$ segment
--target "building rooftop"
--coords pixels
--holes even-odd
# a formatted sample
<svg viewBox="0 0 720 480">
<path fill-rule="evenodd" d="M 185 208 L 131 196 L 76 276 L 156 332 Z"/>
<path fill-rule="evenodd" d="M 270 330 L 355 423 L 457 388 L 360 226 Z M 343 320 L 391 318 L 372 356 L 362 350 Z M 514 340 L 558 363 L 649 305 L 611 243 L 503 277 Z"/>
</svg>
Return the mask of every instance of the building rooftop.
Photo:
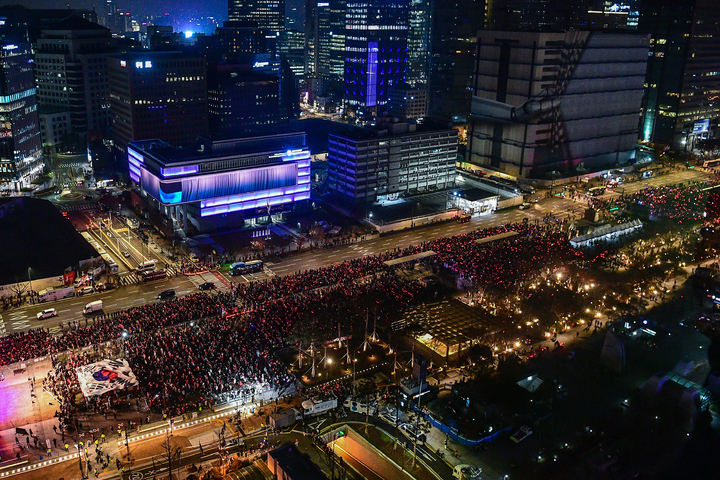
<svg viewBox="0 0 720 480">
<path fill-rule="evenodd" d="M 230 136 L 217 135 L 201 136 L 195 142 L 174 146 L 158 139 L 135 141 L 131 145 L 150 155 L 157 160 L 165 164 L 192 161 L 198 161 L 226 156 L 234 156 L 302 148 L 306 146 L 305 133 L 300 131 L 292 132 L 279 129 L 264 129 L 262 133 L 237 133 Z"/>
<path fill-rule="evenodd" d="M 109 29 L 105 27 L 78 16 L 72 15 L 56 23 L 43 27 L 43 31 L 78 31 L 82 30 L 86 31 L 91 30 L 109 31 Z"/>
<path fill-rule="evenodd" d="M 292 444 L 287 444 L 279 448 L 271 451 L 267 454 L 273 458 L 278 465 L 286 475 L 284 478 L 288 478 L 292 480 L 327 480 L 327 478 L 323 473 L 318 466 L 313 463 L 308 456 L 301 454 L 299 450 Z"/>
<path fill-rule="evenodd" d="M 447 131 L 453 129 L 446 124 L 438 122 L 425 122 L 421 124 L 394 121 L 373 126 L 365 127 L 347 126 L 343 129 L 330 133 L 331 136 L 336 136 L 349 139 L 360 140 L 366 140 L 376 138 L 383 138 L 396 137 L 408 135 L 415 135 L 423 133 Z"/>
<path fill-rule="evenodd" d="M 0 199 L 0 238 L 0 283 L 2 285 L 24 281 L 28 278 L 28 267 L 32 268 L 31 273 L 32 278 L 46 278 L 56 276 L 62 276 L 66 268 L 77 265 L 81 261 L 99 256 L 93 247 L 88 243 L 68 220 L 47 200 L 24 197 L 11 197 Z"/>
</svg>

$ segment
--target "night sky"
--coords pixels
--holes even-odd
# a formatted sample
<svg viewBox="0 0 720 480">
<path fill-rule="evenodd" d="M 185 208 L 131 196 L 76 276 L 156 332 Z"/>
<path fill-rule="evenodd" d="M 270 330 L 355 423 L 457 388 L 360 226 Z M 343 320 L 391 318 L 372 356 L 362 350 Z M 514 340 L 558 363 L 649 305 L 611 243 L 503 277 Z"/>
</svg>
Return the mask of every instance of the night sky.
<svg viewBox="0 0 720 480">
<path fill-rule="evenodd" d="M 132 14 L 139 15 L 163 15 L 168 13 L 172 16 L 183 17 L 199 16 L 203 17 L 210 16 L 223 20 L 227 20 L 227 0 L 205 0 L 201 2 L 189 0 L 155 0 L 151 2 L 144 0 L 115 0 L 115 4 L 120 8 Z M 104 1 L 90 0 L 74 0 L 70 2 L 61 0 L 0 0 L 0 5 L 7 5 L 20 4 L 32 8 L 65 8 L 69 6 L 75 8 L 84 8 L 91 9 L 94 5 L 99 14 L 103 14 L 105 10 Z M 285 0 L 287 12 L 294 6 L 301 6 L 305 0 Z"/>
</svg>

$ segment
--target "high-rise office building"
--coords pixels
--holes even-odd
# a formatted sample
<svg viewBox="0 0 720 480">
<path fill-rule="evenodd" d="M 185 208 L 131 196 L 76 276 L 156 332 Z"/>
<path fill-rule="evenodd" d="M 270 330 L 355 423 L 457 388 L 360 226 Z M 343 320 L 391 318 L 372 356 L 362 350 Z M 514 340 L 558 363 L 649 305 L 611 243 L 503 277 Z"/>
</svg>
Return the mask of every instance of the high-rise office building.
<svg viewBox="0 0 720 480">
<path fill-rule="evenodd" d="M 488 2 L 490 27 L 496 30 L 513 31 L 562 31 L 586 29 L 590 0 L 493 0 Z"/>
<path fill-rule="evenodd" d="M 643 1 L 638 30 L 651 36 L 640 136 L 642 140 L 671 146 L 676 149 L 692 149 L 699 139 L 706 138 L 717 128 L 720 114 L 720 37 L 717 30 L 720 25 L 720 4 L 713 0 L 689 0 L 682 2 L 667 0 Z"/>
<path fill-rule="evenodd" d="M 107 55 L 113 51 L 115 43 L 109 29 L 77 17 L 70 17 L 65 20 L 43 30 L 37 44 L 35 59 L 35 71 L 37 86 L 37 101 L 40 106 L 70 111 L 72 132 L 84 137 L 88 131 L 105 130 L 109 128 L 109 113 L 108 72 Z"/>
<path fill-rule="evenodd" d="M 232 56 L 236 54 L 257 54 L 270 53 L 275 44 L 274 39 L 268 39 L 269 31 L 259 27 L 255 22 L 239 21 L 225 21 L 221 27 L 217 27 L 215 31 L 215 35 L 219 40 L 221 52 L 214 52 Z"/>
<path fill-rule="evenodd" d="M 259 28 L 268 32 L 266 36 L 278 39 L 281 33 L 285 28 L 285 4 L 284 0 L 228 0 L 229 15 L 228 15 L 229 21 L 246 22 L 255 23 Z"/>
<path fill-rule="evenodd" d="M 279 51 L 281 58 L 287 61 L 294 75 L 296 81 L 302 81 L 305 77 L 305 33 L 301 31 L 291 30 L 285 30 L 281 35 L 281 40 Z"/>
<path fill-rule="evenodd" d="M 408 84 L 400 84 L 389 87 L 389 92 L 387 106 L 387 114 L 392 117 L 396 117 L 402 120 L 421 120 L 427 117 L 428 100 L 427 97 L 427 87 L 420 85 L 414 87 Z"/>
<path fill-rule="evenodd" d="M 467 121 L 470 108 L 471 92 L 477 36 L 477 32 L 486 26 L 485 0 L 450 0 L 446 2 L 433 2 L 431 50 L 429 88 L 429 116 L 454 123 L 462 123 Z"/>
<path fill-rule="evenodd" d="M 229 134 L 247 131 L 253 131 L 264 126 L 278 124 L 280 120 L 279 89 L 279 80 L 277 76 L 253 72 L 249 65 L 213 64 L 209 66 L 208 79 L 208 102 L 210 131 L 224 134 Z"/>
<path fill-rule="evenodd" d="M 44 166 L 42 152 L 42 144 L 36 100 L 36 93 L 30 44 L 24 43 L 1 43 L 0 50 L 0 186 L 5 189 L 18 191 L 21 187 L 28 187 L 33 180 L 43 173 Z"/>
<path fill-rule="evenodd" d="M 638 136 L 638 125 L 648 53 L 649 35 L 579 31 L 560 33 L 480 31 L 479 36 L 469 139 L 470 163 L 513 176 L 531 178 L 549 178 L 587 173 L 626 163 L 634 157 Z"/>
<path fill-rule="evenodd" d="M 345 0 L 328 0 L 322 2 L 318 2 L 316 6 L 315 30 L 314 37 L 318 40 L 314 50 L 315 76 L 323 80 L 326 92 L 334 93 L 341 96 L 344 90 L 345 52 Z"/>
<path fill-rule="evenodd" d="M 359 205 L 396 198 L 400 195 L 405 195 L 451 188 L 454 184 L 458 145 L 457 130 L 438 125 L 425 124 L 421 125 L 394 122 L 382 118 L 376 128 L 351 127 L 346 131 L 330 134 L 328 158 L 328 187 L 342 203 Z"/>
<path fill-rule="evenodd" d="M 588 12 L 588 28 L 592 30 L 636 30 L 638 26 L 640 11 L 639 13 L 640 0 L 595 0 Z"/>
<path fill-rule="evenodd" d="M 108 61 L 109 75 L 109 90 L 112 124 L 112 135 L 115 146 L 121 154 L 126 154 L 128 142 L 156 138 L 172 144 L 188 142 L 208 133 L 208 109 L 206 73 L 206 62 L 204 58 L 177 52 L 130 52 L 110 56 Z"/>
<path fill-rule="evenodd" d="M 407 82 L 411 85 L 424 85 L 428 83 L 430 60 L 430 45 L 432 26 L 432 4 L 441 2 L 431 2 L 431 0 L 410 0 L 407 47 L 408 51 L 408 59 Z M 443 3 L 442 8 L 446 8 Z"/>
<path fill-rule="evenodd" d="M 345 100 L 347 110 L 357 117 L 366 117 L 378 114 L 378 107 L 387 103 L 388 86 L 404 82 L 407 74 L 407 47 L 409 0 L 349 0 L 346 4 L 346 18 L 345 41 L 346 50 L 345 67 Z"/>
</svg>

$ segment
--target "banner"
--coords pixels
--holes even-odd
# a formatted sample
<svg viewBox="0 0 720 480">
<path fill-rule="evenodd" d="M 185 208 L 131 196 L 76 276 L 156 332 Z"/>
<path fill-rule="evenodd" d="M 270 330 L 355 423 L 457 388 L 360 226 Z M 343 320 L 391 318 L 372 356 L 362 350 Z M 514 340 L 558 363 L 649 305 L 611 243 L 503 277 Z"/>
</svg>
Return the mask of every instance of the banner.
<svg viewBox="0 0 720 480">
<path fill-rule="evenodd" d="M 129 365 L 126 359 L 121 359 L 113 360 L 109 359 L 104 359 L 99 362 L 80 367 L 76 369 L 81 390 L 85 397 L 97 396 L 113 390 L 121 390 L 129 387 L 136 386 L 138 382 Z"/>
</svg>

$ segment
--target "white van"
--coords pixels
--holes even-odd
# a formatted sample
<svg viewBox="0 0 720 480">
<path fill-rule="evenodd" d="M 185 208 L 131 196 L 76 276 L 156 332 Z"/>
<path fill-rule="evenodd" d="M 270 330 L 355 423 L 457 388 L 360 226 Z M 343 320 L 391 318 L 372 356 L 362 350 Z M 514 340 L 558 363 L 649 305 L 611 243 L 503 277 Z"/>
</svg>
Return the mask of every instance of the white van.
<svg viewBox="0 0 720 480">
<path fill-rule="evenodd" d="M 102 300 L 96 300 L 98 301 L 91 302 L 86 305 L 83 309 L 83 313 L 85 314 L 89 314 L 95 312 L 104 310 L 103 309 L 103 304 Z"/>
<path fill-rule="evenodd" d="M 154 270 L 156 265 L 154 260 L 150 260 L 139 264 L 135 271 L 137 272 L 135 273 L 142 273 L 142 272 Z"/>
</svg>

